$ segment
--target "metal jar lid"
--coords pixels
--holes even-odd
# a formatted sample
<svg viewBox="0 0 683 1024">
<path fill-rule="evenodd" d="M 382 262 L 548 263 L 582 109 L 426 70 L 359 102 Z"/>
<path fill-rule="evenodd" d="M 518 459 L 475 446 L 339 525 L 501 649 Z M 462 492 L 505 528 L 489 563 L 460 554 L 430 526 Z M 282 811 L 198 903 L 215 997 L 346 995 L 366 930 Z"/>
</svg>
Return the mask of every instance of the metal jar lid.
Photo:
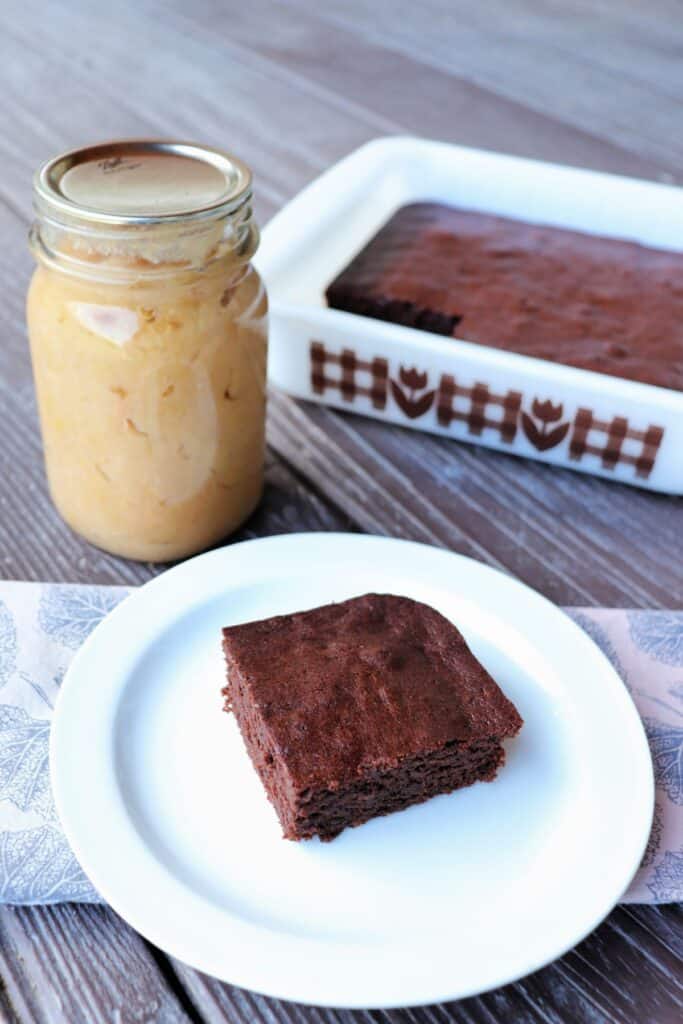
<svg viewBox="0 0 683 1024">
<path fill-rule="evenodd" d="M 38 214 L 60 223 L 79 224 L 95 229 L 97 225 L 142 225 L 211 218 L 233 213 L 251 198 L 251 172 L 242 161 L 224 152 L 205 146 L 167 140 L 146 140 L 134 139 L 109 142 L 70 151 L 51 160 L 38 170 L 34 179 L 34 203 Z"/>
</svg>

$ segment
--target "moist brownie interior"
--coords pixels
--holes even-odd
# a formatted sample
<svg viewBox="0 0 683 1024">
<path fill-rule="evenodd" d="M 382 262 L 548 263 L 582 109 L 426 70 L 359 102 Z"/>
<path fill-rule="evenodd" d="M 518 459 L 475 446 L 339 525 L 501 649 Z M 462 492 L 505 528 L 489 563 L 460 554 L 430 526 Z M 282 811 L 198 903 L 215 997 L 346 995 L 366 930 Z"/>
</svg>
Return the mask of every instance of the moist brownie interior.
<svg viewBox="0 0 683 1024">
<path fill-rule="evenodd" d="M 535 357 L 673 389 L 683 391 L 683 254 L 650 248 L 634 243 L 459 209 L 436 203 L 418 203 L 401 208 L 329 286 L 326 295 L 331 307 Z"/>
<path fill-rule="evenodd" d="M 503 739 L 515 735 L 523 723 L 515 708 L 471 652 L 458 630 L 436 610 L 402 596 L 370 594 L 338 604 L 223 629 L 223 642 L 228 674 L 225 708 L 235 713 L 248 753 L 277 812 L 286 838 L 301 839 L 317 835 L 326 841 L 348 827 L 475 782 L 492 779 L 504 760 Z"/>
</svg>

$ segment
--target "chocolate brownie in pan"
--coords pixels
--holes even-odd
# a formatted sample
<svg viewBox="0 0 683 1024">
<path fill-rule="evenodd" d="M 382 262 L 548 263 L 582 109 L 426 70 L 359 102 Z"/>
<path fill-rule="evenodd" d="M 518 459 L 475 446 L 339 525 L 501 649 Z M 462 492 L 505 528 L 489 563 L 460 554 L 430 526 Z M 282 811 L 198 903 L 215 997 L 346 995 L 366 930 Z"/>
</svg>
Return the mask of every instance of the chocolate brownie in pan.
<svg viewBox="0 0 683 1024">
<path fill-rule="evenodd" d="M 655 249 L 631 242 L 464 210 L 437 203 L 417 203 L 401 208 L 327 288 L 327 301 L 331 307 L 492 347 L 676 390 L 683 390 L 683 253 Z"/>
</svg>

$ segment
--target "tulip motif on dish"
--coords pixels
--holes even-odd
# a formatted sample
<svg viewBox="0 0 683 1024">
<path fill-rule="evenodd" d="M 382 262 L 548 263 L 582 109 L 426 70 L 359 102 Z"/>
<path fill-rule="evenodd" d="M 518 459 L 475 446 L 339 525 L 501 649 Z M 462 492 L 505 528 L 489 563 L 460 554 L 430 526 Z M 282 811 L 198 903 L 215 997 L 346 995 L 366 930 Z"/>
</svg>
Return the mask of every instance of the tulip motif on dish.
<svg viewBox="0 0 683 1024">
<path fill-rule="evenodd" d="M 570 422 L 560 423 L 563 413 L 563 404 L 559 403 L 555 405 L 548 399 L 542 401 L 534 399 L 531 409 L 531 416 L 526 412 L 521 412 L 522 427 L 527 438 L 538 451 L 546 451 L 559 445 L 566 437 L 570 427 Z"/>
<path fill-rule="evenodd" d="M 399 372 L 399 382 L 395 380 L 390 380 L 392 394 L 398 406 L 408 418 L 415 419 L 425 414 L 430 408 L 434 400 L 435 390 L 425 391 L 428 381 L 427 372 L 419 372 L 416 367 L 408 368 L 401 366 Z"/>
</svg>

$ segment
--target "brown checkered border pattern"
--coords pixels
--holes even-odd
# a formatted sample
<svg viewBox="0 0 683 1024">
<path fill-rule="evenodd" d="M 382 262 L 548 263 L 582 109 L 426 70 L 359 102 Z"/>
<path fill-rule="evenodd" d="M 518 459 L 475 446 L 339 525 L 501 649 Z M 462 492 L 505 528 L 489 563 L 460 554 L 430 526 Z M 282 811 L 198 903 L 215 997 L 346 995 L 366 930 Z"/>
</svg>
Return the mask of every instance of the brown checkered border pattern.
<svg viewBox="0 0 683 1024">
<path fill-rule="evenodd" d="M 663 436 L 663 428 L 656 426 L 650 426 L 644 431 L 630 428 L 627 418 L 617 416 L 608 421 L 597 419 L 591 410 L 581 407 L 576 414 L 569 444 L 569 458 L 576 461 L 580 460 L 587 454 L 599 457 L 603 468 L 612 470 L 619 462 L 633 466 L 637 477 L 646 478 L 651 474 Z M 640 445 L 638 452 L 623 451 L 625 441 L 633 441 Z"/>
<path fill-rule="evenodd" d="M 326 351 L 322 343 L 315 341 L 311 343 L 311 385 L 314 393 L 323 394 L 328 389 L 338 389 L 346 402 L 353 402 L 358 395 L 370 398 L 374 409 L 381 410 L 385 408 L 387 399 L 388 363 L 386 359 L 376 358 L 371 361 L 359 360 L 353 350 L 344 348 L 340 355 Z M 328 366 L 339 366 L 342 374 L 337 378 L 331 378 L 325 374 Z M 365 383 L 359 384 L 357 378 L 359 373 L 365 377 Z"/>
<path fill-rule="evenodd" d="M 569 443 L 569 459 L 580 462 L 585 456 L 599 457 L 602 468 L 613 470 L 619 463 L 633 466 L 637 478 L 647 479 L 652 471 L 664 434 L 663 428 L 652 425 L 645 430 L 633 429 L 625 417 L 616 416 L 608 421 L 598 419 L 590 409 L 580 407 L 574 417 Z M 480 436 L 485 429 L 497 430 L 503 442 L 511 443 L 515 439 L 523 398 L 520 392 L 511 390 L 502 395 L 492 393 L 487 384 L 478 382 L 471 387 L 458 386 L 455 376 L 442 374 L 436 394 L 436 416 L 439 426 L 448 427 L 453 422 L 464 422 L 470 435 Z M 339 391 L 345 401 L 351 403 L 359 396 L 369 397 L 374 409 L 381 411 L 386 408 L 389 381 L 388 360 L 379 356 L 368 361 L 359 359 L 352 349 L 344 348 L 340 354 L 329 352 L 320 341 L 312 341 L 310 346 L 312 391 L 320 396 L 330 389 Z M 493 418 L 489 411 L 496 407 L 503 411 L 500 416 Z M 329 376 L 329 367 L 340 369 L 338 375 Z"/>
<path fill-rule="evenodd" d="M 521 392 L 509 391 L 504 395 L 498 395 L 491 392 L 485 383 L 475 383 L 471 388 L 459 386 L 452 375 L 444 374 L 440 380 L 437 399 L 437 422 L 442 426 L 449 426 L 454 421 L 464 422 L 470 434 L 480 436 L 485 428 L 498 431 L 503 442 L 511 443 L 516 436 L 518 415 L 521 407 L 522 397 Z M 502 408 L 502 416 L 492 419 L 487 410 L 492 406 Z M 458 408 L 458 399 L 464 399 L 464 407 Z"/>
</svg>

